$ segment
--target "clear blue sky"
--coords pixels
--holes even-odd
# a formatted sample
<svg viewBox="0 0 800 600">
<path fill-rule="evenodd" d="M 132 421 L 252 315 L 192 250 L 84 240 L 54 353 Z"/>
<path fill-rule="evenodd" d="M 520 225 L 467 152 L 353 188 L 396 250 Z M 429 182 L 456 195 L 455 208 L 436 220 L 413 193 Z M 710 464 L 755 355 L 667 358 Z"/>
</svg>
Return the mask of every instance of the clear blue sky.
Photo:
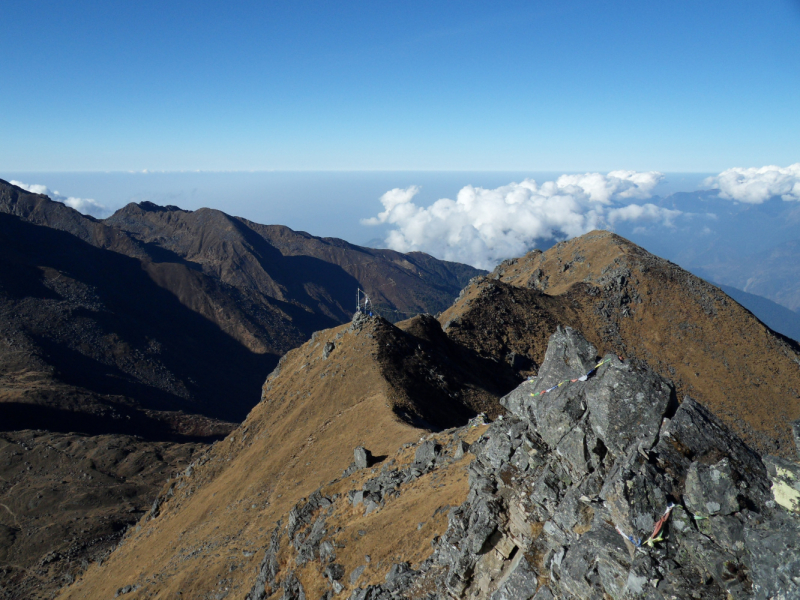
<svg viewBox="0 0 800 600">
<path fill-rule="evenodd" d="M 799 0 L 627 2 L 299 2 L 116 2 L 5 0 L 1 11 L 0 178 L 4 171 L 334 169 L 603 171 L 613 169 L 714 172 L 734 166 L 788 165 L 800 160 L 800 4 Z"/>
</svg>

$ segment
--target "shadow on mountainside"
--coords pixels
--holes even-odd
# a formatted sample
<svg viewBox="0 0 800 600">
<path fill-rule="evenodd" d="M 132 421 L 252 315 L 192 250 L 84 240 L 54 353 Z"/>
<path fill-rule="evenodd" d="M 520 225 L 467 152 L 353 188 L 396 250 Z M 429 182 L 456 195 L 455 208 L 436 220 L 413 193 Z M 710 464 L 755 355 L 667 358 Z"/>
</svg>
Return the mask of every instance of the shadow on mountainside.
<svg viewBox="0 0 800 600">
<path fill-rule="evenodd" d="M 37 354 L 56 369 L 55 376 L 66 383 L 79 386 L 96 393 L 128 396 L 142 408 L 158 410 L 183 410 L 229 421 L 241 421 L 257 400 L 264 377 L 277 364 L 277 355 L 254 353 L 206 318 L 182 304 L 177 297 L 153 281 L 139 260 L 95 248 L 64 232 L 27 223 L 13 216 L 0 213 L 0 312 L 11 337 L 21 338 Z M 187 269 L 176 264 L 168 267 L 183 276 L 187 295 L 196 281 Z M 12 351 L 0 345 L 0 353 Z"/>
<path fill-rule="evenodd" d="M 394 398 L 393 409 L 398 416 L 415 426 L 435 430 L 440 430 L 463 425 L 478 413 L 484 412 L 492 418 L 504 412 L 498 399 L 519 384 L 522 378 L 510 365 L 479 355 L 473 350 L 451 340 L 443 331 L 438 321 L 432 315 L 420 315 L 399 323 L 395 327 L 380 319 L 375 319 L 375 327 L 380 342 L 377 360 L 385 379 L 394 390 L 403 392 Z"/>
<path fill-rule="evenodd" d="M 88 435 L 123 434 L 158 442 L 191 442 L 210 443 L 223 438 L 227 432 L 207 435 L 176 434 L 171 424 L 167 421 L 150 417 L 140 411 L 114 404 L 114 417 L 59 409 L 54 407 L 14 402 L 0 402 L 0 431 L 9 432 L 24 430 L 35 430 L 59 433 L 76 433 Z"/>
</svg>

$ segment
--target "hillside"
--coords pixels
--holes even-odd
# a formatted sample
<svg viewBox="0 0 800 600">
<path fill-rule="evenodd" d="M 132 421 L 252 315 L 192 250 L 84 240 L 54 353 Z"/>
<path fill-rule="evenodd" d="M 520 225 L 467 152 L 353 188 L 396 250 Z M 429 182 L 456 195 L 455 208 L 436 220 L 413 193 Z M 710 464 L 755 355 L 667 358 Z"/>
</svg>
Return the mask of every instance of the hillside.
<svg viewBox="0 0 800 600">
<path fill-rule="evenodd" d="M 103 567 L 92 565 L 84 578 L 64 591 L 68 597 L 110 597 L 126 585 L 139 586 L 133 597 L 156 593 L 168 598 L 180 592 L 186 597 L 199 597 L 211 591 L 242 598 L 252 584 L 252 575 L 261 558 L 256 551 L 278 519 L 285 515 L 301 497 L 308 497 L 322 485 L 334 485 L 353 461 L 353 449 L 359 445 L 369 449 L 377 461 L 384 462 L 402 446 L 416 442 L 426 430 L 411 426 L 411 422 L 437 429 L 467 419 L 485 407 L 497 408 L 501 390 L 492 371 L 468 353 L 462 354 L 447 341 L 434 319 L 421 317 L 402 323 L 400 329 L 376 317 L 356 319 L 352 324 L 321 332 L 300 348 L 289 352 L 264 385 L 262 400 L 236 432 L 216 445 L 193 465 L 190 476 L 167 483 L 156 517 L 143 522 L 141 529 L 131 533 Z M 385 514 L 371 560 L 386 566 L 396 549 L 385 541 L 398 539 L 393 516 Z M 460 476 L 448 487 L 447 497 L 454 503 L 463 501 L 466 481 Z M 400 508 L 404 518 L 424 520 L 428 506 Z M 441 511 L 435 524 L 412 541 L 443 529 L 446 522 Z M 430 489 L 430 479 L 419 483 L 423 490 Z M 362 479 L 367 473 L 350 473 Z M 350 532 L 359 539 L 359 530 Z"/>
<path fill-rule="evenodd" d="M 154 275 L 198 281 L 192 271 L 176 265 L 168 275 L 164 265 L 148 263 L 94 247 L 65 232 L 31 224 L 9 215 L 0 214 L 0 409 L 3 429 L 43 429 L 66 432 L 139 434 L 152 439 L 222 435 L 230 431 L 229 423 L 245 416 L 253 402 L 246 397 L 262 378 L 263 359 L 196 312 L 187 310 L 174 296 L 155 282 Z"/>
<path fill-rule="evenodd" d="M 387 315 L 437 311 L 446 308 L 464 284 L 479 271 L 466 266 L 438 261 L 425 255 L 363 249 L 339 240 L 324 240 L 278 226 L 260 226 L 207 208 L 193 212 L 146 203 L 129 205 L 102 223 L 66 206 L 0 181 L 0 216 L 2 220 L 0 290 L 5 335 L 0 344 L 0 385 L 5 391 L 6 428 L 75 428 L 74 411 L 90 414 L 79 429 L 89 433 L 123 431 L 148 437 L 214 435 L 231 429 L 190 416 L 229 422 L 240 422 L 258 399 L 258 389 L 281 355 L 305 341 L 315 331 L 349 321 L 354 309 L 356 289 L 364 289 Z M 27 405 L 48 406 L 48 411 L 29 411 Z"/>
<path fill-rule="evenodd" d="M 687 394 L 706 405 L 731 428 L 761 452 L 784 455 L 794 453 L 790 423 L 800 417 L 800 345 L 775 333 L 716 287 L 610 232 L 594 232 L 557 245 L 545 252 L 534 251 L 521 258 L 500 264 L 492 274 L 473 283 L 440 319 L 449 337 L 480 355 L 518 363 L 523 374 L 535 374 L 544 357 L 548 339 L 560 323 L 581 331 L 600 351 L 646 361 L 656 372 L 674 382 L 680 398 Z"/>
<path fill-rule="evenodd" d="M 72 581 L 76 572 L 91 562 L 102 563 L 127 530 L 146 513 L 164 480 L 184 470 L 189 462 L 206 448 L 205 444 L 156 442 L 122 434 L 92 435 L 25 430 L 0 433 L 0 591 L 0 599 L 51 599 L 61 586 Z"/>
<path fill-rule="evenodd" d="M 184 211 L 147 204 L 130 206 L 115 215 L 129 230 L 81 214 L 65 205 L 0 181 L 0 427 L 11 456 L 26 456 L 23 469 L 16 457 L 0 464 L 0 527 L 5 558 L 0 571 L 0 598 L 47 597 L 85 563 L 102 557 L 126 527 L 137 520 L 168 472 L 182 471 L 200 441 L 209 442 L 229 434 L 257 402 L 263 380 L 285 352 L 300 345 L 316 330 L 349 321 L 358 287 L 381 300 L 384 312 L 391 315 L 443 309 L 477 270 L 427 257 L 361 249 L 338 240 L 323 240 L 282 228 L 251 225 L 216 211 Z M 152 458 L 153 466 L 132 474 L 117 464 L 129 453 Z M 147 228 L 153 214 L 176 226 L 146 239 L 132 231 Z M 61 456 L 55 446 L 71 448 L 68 460 L 48 465 L 45 457 Z M 283 244 L 280 251 L 252 228 L 262 227 Z M 85 508 L 74 508 L 72 497 L 87 497 Z M 303 255 L 304 247 L 322 256 Z"/>
<path fill-rule="evenodd" d="M 91 565 L 81 578 L 61 590 L 60 598 L 168 598 L 329 599 L 460 598 L 516 600 L 567 598 L 790 598 L 799 592 L 800 464 L 754 452 L 702 405 L 685 396 L 679 406 L 673 385 L 641 362 L 599 352 L 574 330 L 558 328 L 551 338 L 537 378 L 523 383 L 500 401 L 509 413 L 487 427 L 481 419 L 434 435 L 408 426 L 394 417 L 409 401 L 401 385 L 387 385 L 381 348 L 409 338 L 387 323 L 372 319 L 326 332 L 289 355 L 265 385 L 263 399 L 240 429 L 200 458 L 185 474 L 167 483 L 148 516 L 122 542 L 103 565 Z M 796 454 L 800 456 L 800 421 Z"/>
</svg>

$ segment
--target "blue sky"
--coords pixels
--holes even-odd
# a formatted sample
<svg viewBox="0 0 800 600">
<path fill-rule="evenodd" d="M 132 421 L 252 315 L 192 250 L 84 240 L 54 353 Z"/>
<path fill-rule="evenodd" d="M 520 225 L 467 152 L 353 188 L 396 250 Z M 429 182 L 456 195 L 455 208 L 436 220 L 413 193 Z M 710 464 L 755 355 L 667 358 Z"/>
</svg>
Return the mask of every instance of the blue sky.
<svg viewBox="0 0 800 600">
<path fill-rule="evenodd" d="M 716 172 L 735 166 L 787 165 L 798 161 L 800 125 L 800 4 L 797 0 L 701 2 L 337 2 L 54 2 L 5 0 L 2 12 L 4 28 L 0 49 L 4 86 L 0 99 L 0 169 L 5 171 L 192 170 L 464 170 L 605 171 L 615 169 Z"/>
</svg>

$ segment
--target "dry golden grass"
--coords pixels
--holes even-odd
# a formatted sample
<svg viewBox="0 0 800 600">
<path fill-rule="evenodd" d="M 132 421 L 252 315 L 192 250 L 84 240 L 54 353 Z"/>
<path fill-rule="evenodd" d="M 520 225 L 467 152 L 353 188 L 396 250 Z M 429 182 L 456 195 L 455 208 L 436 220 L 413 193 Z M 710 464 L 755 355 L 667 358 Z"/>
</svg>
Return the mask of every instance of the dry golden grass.
<svg viewBox="0 0 800 600">
<path fill-rule="evenodd" d="M 392 395 L 375 359 L 380 341 L 367 327 L 356 335 L 345 326 L 321 332 L 315 339 L 288 354 L 278 375 L 265 384 L 264 398 L 238 430 L 210 449 L 206 463 L 196 467 L 192 476 L 179 481 L 186 484 L 165 504 L 159 517 L 140 524 L 102 566 L 92 564 L 80 580 L 61 591 L 61 598 L 110 598 L 124 585 L 140 586 L 125 598 L 175 598 L 180 591 L 184 598 L 199 597 L 210 591 L 228 591 L 231 597 L 243 597 L 251 587 L 270 534 L 278 518 L 284 518 L 297 501 L 338 478 L 353 459 L 353 447 L 363 444 L 376 456 L 391 456 L 406 443 L 416 442 L 424 432 L 398 420 L 388 397 Z M 391 547 L 408 556 L 421 556 L 425 548 L 429 551 L 432 531 L 444 531 L 446 515 L 431 519 L 432 512 L 443 503 L 459 504 L 467 492 L 463 472 L 438 476 L 436 494 L 430 494 L 430 481 L 422 477 L 418 483 L 420 494 L 411 493 L 396 504 L 361 519 L 355 511 L 341 517 L 347 531 L 370 530 L 362 544 L 349 544 L 341 560 L 354 561 L 370 553 L 388 570 Z M 322 359 L 323 346 L 332 340 L 337 346 L 328 359 Z M 399 535 L 403 523 L 408 524 L 408 535 Z M 379 572 L 367 570 L 366 578 L 379 577 Z M 415 528 L 421 520 L 427 523 L 421 531 Z M 307 573 L 311 588 L 316 576 Z"/>
<path fill-rule="evenodd" d="M 494 273 L 506 287 L 491 301 L 480 301 L 480 286 L 473 286 L 463 298 L 439 317 L 442 324 L 455 318 L 484 325 L 482 329 L 447 331 L 462 343 L 490 355 L 505 343 L 541 363 L 549 336 L 558 324 L 569 325 L 579 330 L 602 352 L 613 352 L 629 358 L 639 358 L 676 384 L 679 400 L 688 395 L 707 405 L 743 438 L 764 453 L 789 455 L 795 452 L 789 423 L 800 417 L 800 346 L 779 336 L 723 292 L 674 265 L 609 232 L 594 232 L 557 245 L 543 253 L 534 251 L 512 264 L 501 265 Z M 629 269 L 625 290 L 631 297 L 635 292 L 642 302 L 630 301 L 627 317 L 612 303 L 614 291 L 597 287 L 603 274 L 613 269 Z M 491 324 L 500 312 L 507 313 L 497 335 L 491 333 Z M 601 315 L 600 303 L 604 303 L 609 316 Z"/>
</svg>

